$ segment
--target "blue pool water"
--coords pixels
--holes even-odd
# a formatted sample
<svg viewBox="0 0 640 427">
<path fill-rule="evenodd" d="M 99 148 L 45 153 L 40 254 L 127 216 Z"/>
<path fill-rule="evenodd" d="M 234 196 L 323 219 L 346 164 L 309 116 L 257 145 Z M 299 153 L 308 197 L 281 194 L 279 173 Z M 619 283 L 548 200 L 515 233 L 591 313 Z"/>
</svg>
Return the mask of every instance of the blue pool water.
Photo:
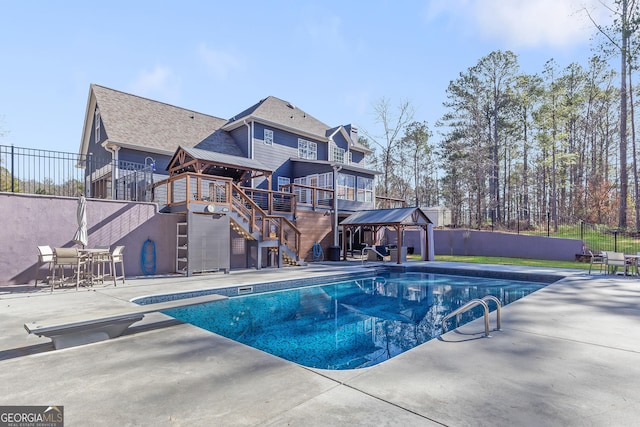
<svg viewBox="0 0 640 427">
<path fill-rule="evenodd" d="M 353 369 L 375 365 L 440 335 L 443 317 L 472 299 L 492 295 L 500 299 L 503 306 L 546 286 L 544 283 L 424 273 L 389 273 L 320 285 L 232 297 L 225 301 L 171 310 L 164 313 L 178 319 L 272 354 L 308 367 L 331 369 Z M 482 309 L 478 307 L 460 316 L 460 325 L 482 316 Z"/>
</svg>

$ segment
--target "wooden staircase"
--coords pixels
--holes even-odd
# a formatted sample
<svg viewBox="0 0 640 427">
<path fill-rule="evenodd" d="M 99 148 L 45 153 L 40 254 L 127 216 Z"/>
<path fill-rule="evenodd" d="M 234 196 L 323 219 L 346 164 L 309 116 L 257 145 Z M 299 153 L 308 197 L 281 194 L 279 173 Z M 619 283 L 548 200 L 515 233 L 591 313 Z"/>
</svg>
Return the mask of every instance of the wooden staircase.
<svg viewBox="0 0 640 427">
<path fill-rule="evenodd" d="M 262 247 L 278 253 L 278 268 L 284 264 L 293 265 L 305 265 L 299 258 L 300 242 L 300 230 L 285 216 L 268 214 L 244 192 L 242 188 L 232 182 L 231 187 L 231 205 L 230 216 L 232 228 L 245 239 L 258 241 L 258 267 L 262 264 L 261 259 Z"/>
</svg>

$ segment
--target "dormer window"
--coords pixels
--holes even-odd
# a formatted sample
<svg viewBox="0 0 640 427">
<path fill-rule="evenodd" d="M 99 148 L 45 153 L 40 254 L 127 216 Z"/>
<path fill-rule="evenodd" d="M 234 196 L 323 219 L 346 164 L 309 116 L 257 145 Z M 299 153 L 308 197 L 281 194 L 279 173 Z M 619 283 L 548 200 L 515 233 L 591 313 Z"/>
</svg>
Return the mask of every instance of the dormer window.
<svg viewBox="0 0 640 427">
<path fill-rule="evenodd" d="M 273 145 L 273 139 L 274 137 L 273 130 L 268 129 L 264 129 L 264 144 L 267 145 Z"/>
</svg>

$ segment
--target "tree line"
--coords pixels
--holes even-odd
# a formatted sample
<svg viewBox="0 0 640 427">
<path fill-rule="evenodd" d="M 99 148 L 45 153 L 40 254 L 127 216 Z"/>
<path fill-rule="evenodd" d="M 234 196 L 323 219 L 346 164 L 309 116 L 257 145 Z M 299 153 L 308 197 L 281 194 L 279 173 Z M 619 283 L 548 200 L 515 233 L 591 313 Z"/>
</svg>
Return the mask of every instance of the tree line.
<svg viewBox="0 0 640 427">
<path fill-rule="evenodd" d="M 404 199 L 411 205 L 422 206 L 444 205 L 451 209 L 453 223 L 478 228 L 489 223 L 503 225 L 516 221 L 526 224 L 550 221 L 556 231 L 560 222 L 591 222 L 626 229 L 640 230 L 640 196 L 634 114 L 637 96 L 632 77 L 640 64 L 638 58 L 640 14 L 636 0 L 616 0 L 612 8 L 613 24 L 604 27 L 593 20 L 599 43 L 587 64 L 572 63 L 562 68 L 552 59 L 546 62 L 540 75 L 521 72 L 516 53 L 509 51 L 493 51 L 451 81 L 446 91 L 445 114 L 434 123 L 441 140 L 435 145 L 427 122 L 414 120 L 414 109 L 410 101 L 402 101 L 394 108 L 386 97 L 374 105 L 375 117 L 383 130 L 379 136 L 365 131 L 361 142 L 376 150 L 372 164 L 382 173 L 377 181 L 376 195 Z M 617 69 L 610 65 L 616 57 Z"/>
</svg>

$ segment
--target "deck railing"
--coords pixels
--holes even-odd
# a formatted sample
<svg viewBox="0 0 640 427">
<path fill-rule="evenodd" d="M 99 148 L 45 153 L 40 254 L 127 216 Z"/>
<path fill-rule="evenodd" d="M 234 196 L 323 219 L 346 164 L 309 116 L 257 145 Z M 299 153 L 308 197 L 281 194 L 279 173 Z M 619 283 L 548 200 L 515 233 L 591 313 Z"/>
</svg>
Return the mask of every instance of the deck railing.
<svg viewBox="0 0 640 427">
<path fill-rule="evenodd" d="M 294 183 L 295 184 L 288 184 L 281 187 L 285 192 L 295 194 L 296 198 L 296 206 L 312 208 L 313 210 L 322 209 L 333 209 L 333 197 L 334 191 L 331 189 L 322 188 Z"/>
<path fill-rule="evenodd" d="M 154 186 L 154 192 L 156 200 L 162 207 L 167 206 L 171 207 L 184 205 L 185 211 L 190 210 L 190 205 L 207 205 L 211 204 L 231 206 L 231 185 L 233 181 L 229 178 L 206 175 L 190 172 L 186 172 L 178 175 L 175 175 L 158 182 Z"/>
<path fill-rule="evenodd" d="M 231 185 L 233 181 L 229 178 L 200 174 L 192 172 L 185 172 L 165 179 L 155 184 L 154 191 L 158 203 L 163 206 L 170 206 L 185 205 L 185 210 L 189 210 L 188 205 L 195 204 L 207 205 L 212 203 L 217 204 L 231 205 Z M 295 195 L 290 193 L 243 187 L 237 187 L 255 204 L 268 214 L 294 214 L 296 206 Z"/>
</svg>

